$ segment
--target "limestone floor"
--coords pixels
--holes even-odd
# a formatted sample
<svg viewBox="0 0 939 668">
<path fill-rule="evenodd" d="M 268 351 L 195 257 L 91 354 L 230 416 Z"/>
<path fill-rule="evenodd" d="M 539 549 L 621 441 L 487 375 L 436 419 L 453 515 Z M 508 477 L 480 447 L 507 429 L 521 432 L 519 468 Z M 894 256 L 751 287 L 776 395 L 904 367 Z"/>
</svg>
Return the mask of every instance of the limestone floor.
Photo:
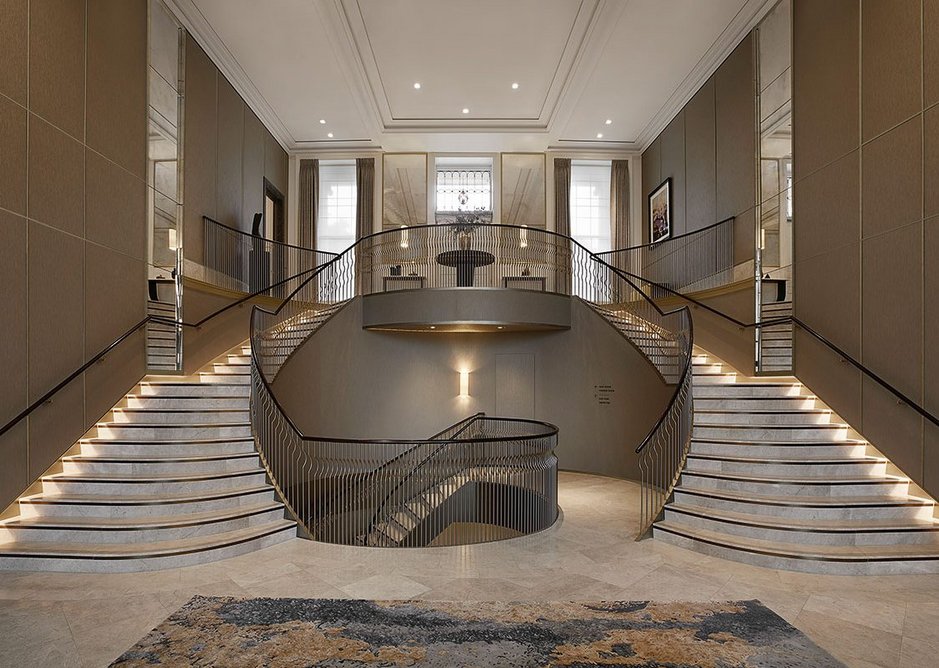
<svg viewBox="0 0 939 668">
<path fill-rule="evenodd" d="M 634 542 L 638 488 L 634 483 L 566 472 L 560 478 L 560 504 L 564 514 L 559 524 L 542 534 L 495 543 L 459 548 L 397 549 L 360 548 L 319 544 L 299 539 L 227 561 L 158 572 L 113 575 L 85 574 L 0 573 L 0 666 L 104 666 L 195 594 L 288 597 L 422 598 L 434 600 L 658 600 L 759 599 L 849 666 L 939 666 L 939 575 L 861 577 L 815 575 L 772 570 L 704 556 L 650 540 Z"/>
</svg>

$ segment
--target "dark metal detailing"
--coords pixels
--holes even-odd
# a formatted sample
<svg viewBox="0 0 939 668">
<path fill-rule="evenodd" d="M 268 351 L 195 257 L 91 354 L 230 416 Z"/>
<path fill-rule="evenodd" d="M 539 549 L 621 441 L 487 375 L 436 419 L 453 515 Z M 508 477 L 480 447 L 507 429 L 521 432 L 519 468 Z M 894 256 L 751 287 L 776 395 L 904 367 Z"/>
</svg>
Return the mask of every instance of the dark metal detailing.
<svg viewBox="0 0 939 668">
<path fill-rule="evenodd" d="M 600 253 L 596 256 L 622 271 L 641 276 L 676 290 L 701 290 L 713 288 L 732 282 L 734 267 L 734 216 L 701 229 L 665 239 L 659 242 Z"/>
<path fill-rule="evenodd" d="M 664 380 L 677 386 L 665 411 L 638 449 L 643 466 L 643 535 L 661 512 L 682 468 L 691 438 L 692 327 L 687 306 L 667 314 L 626 273 L 604 262 L 570 237 L 543 230 L 507 225 L 478 225 L 469 234 L 445 224 L 402 228 L 366 236 L 312 274 L 274 311 L 256 306 L 252 314 L 252 426 L 260 456 L 283 501 L 312 538 L 340 543 L 389 546 L 466 543 L 541 530 L 556 518 L 556 461 L 553 452 L 558 430 L 549 424 L 523 420 L 475 416 L 448 436 L 416 441 L 330 439 L 304 435 L 284 411 L 269 386 L 294 351 L 354 297 L 386 291 L 390 278 L 409 277 L 421 288 L 466 287 L 469 277 L 437 260 L 457 258 L 461 252 L 486 262 L 473 261 L 472 288 L 503 288 L 507 277 L 535 278 L 545 292 L 581 298 L 605 318 L 653 364 Z"/>
<path fill-rule="evenodd" d="M 203 215 L 204 246 L 203 251 L 204 281 L 213 285 L 238 292 L 258 292 L 278 296 L 278 291 L 284 292 L 283 279 L 314 269 L 337 256 L 333 253 L 303 248 L 234 229 Z"/>
</svg>

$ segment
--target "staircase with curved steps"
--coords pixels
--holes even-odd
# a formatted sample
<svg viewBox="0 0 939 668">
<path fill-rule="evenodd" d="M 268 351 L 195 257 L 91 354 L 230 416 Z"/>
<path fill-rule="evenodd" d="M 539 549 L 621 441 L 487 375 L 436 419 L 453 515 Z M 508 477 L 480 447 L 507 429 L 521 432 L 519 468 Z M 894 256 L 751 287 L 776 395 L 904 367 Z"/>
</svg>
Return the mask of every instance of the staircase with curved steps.
<svg viewBox="0 0 939 668">
<path fill-rule="evenodd" d="M 295 522 L 284 520 L 284 509 L 267 480 L 254 446 L 248 414 L 250 391 L 250 348 L 239 346 L 193 378 L 149 375 L 78 444 L 78 453 L 61 457 L 61 472 L 41 477 L 42 492 L 19 499 L 19 516 L 0 522 L 0 569 L 103 572 L 138 571 L 189 565 L 230 557 L 279 543 L 296 535 Z"/>
<path fill-rule="evenodd" d="M 811 572 L 846 574 L 939 573 L 939 525 L 934 515 L 935 501 L 910 494 L 910 479 L 890 471 L 889 460 L 872 453 L 870 445 L 817 399 L 794 377 L 746 377 L 734 372 L 714 357 L 697 350 L 693 366 L 694 426 L 690 451 L 672 499 L 653 531 L 656 539 L 708 554 L 770 567 Z"/>
</svg>

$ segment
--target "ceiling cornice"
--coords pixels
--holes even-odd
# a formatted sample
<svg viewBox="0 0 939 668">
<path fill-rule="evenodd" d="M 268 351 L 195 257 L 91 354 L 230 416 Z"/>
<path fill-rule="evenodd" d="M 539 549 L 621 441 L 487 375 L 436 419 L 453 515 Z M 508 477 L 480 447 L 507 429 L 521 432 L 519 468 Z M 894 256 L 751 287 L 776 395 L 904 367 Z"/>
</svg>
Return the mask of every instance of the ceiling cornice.
<svg viewBox="0 0 939 668">
<path fill-rule="evenodd" d="M 684 107 L 730 54 L 770 11 L 777 4 L 779 0 L 748 0 L 710 48 L 655 115 L 650 120 L 634 142 L 643 152 L 659 134 Z"/>
<path fill-rule="evenodd" d="M 294 147 L 296 142 L 273 108 L 257 88 L 205 17 L 192 0 L 162 0 L 183 26 L 203 49 L 279 144 L 288 152 Z"/>
</svg>

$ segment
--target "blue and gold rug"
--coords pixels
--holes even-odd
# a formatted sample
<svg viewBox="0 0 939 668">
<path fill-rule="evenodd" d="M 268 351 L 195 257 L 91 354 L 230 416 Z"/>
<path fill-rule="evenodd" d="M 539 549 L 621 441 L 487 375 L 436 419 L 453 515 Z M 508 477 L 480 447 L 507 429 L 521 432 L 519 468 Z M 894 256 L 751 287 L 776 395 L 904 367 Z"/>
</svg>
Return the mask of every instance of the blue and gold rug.
<svg viewBox="0 0 939 668">
<path fill-rule="evenodd" d="M 196 596 L 114 662 L 111 666 L 297 666 L 330 668 L 419 666 L 423 668 L 546 667 L 584 668 L 602 666 L 744 668 L 834 667 L 843 665 L 758 601 L 685 603 L 627 602 L 508 603 L 340 600 L 328 599 L 264 599 L 212 598 Z"/>
</svg>

